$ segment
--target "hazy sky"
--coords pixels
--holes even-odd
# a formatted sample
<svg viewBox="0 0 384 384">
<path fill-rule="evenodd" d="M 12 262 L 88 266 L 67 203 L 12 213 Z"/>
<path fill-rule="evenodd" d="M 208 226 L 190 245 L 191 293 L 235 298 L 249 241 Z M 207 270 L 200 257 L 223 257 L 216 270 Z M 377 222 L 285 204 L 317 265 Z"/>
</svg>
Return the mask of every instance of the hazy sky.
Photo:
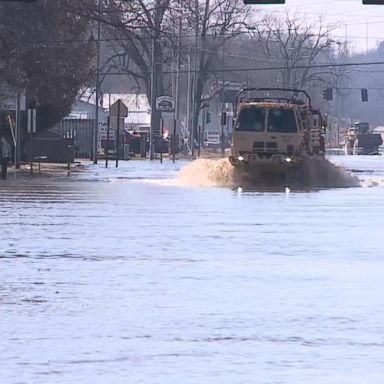
<svg viewBox="0 0 384 384">
<path fill-rule="evenodd" d="M 265 5 L 258 7 L 268 13 L 277 13 L 289 11 L 304 15 L 306 19 L 310 19 L 319 15 L 323 15 L 325 24 L 340 24 L 340 27 L 333 33 L 335 40 L 344 41 L 346 36 L 353 44 L 353 52 L 359 52 L 376 47 L 380 41 L 384 40 L 384 6 L 373 6 L 363 5 L 361 0 L 286 0 L 286 5 Z"/>
</svg>

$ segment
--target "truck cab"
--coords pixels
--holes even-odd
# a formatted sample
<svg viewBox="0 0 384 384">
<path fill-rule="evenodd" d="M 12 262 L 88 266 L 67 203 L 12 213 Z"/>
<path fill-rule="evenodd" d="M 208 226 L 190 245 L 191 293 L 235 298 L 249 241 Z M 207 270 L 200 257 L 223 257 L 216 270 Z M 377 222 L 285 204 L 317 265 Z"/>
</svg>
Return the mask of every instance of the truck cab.
<svg viewBox="0 0 384 384">
<path fill-rule="evenodd" d="M 269 95 L 253 98 L 242 99 L 237 103 L 237 111 L 233 128 L 230 161 L 232 165 L 251 168 L 256 167 L 267 168 L 271 171 L 298 164 L 305 155 L 324 153 L 324 143 L 322 139 L 322 120 L 320 112 L 312 108 L 309 97 L 305 91 L 274 88 L 245 88 L 239 94 L 249 91 L 267 91 Z M 272 91 L 276 92 L 290 92 L 288 97 L 271 95 Z M 307 102 L 297 97 L 298 92 L 304 93 L 309 98 Z"/>
</svg>

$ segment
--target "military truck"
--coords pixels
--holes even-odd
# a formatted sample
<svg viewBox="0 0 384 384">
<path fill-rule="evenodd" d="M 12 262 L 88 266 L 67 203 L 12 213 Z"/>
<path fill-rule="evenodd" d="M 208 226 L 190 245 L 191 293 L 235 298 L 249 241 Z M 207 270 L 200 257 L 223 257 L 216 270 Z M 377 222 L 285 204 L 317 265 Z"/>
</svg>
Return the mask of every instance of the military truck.
<svg viewBox="0 0 384 384">
<path fill-rule="evenodd" d="M 231 154 L 228 160 L 235 168 L 249 174 L 255 174 L 269 178 L 274 176 L 281 177 L 291 170 L 299 167 L 305 157 L 313 156 L 324 157 L 325 152 L 324 143 L 324 137 L 326 126 L 326 119 L 321 115 L 320 111 L 312 107 L 310 95 L 305 91 L 297 89 L 273 88 L 244 88 L 237 95 L 235 102 L 235 117 L 232 135 Z"/>
<path fill-rule="evenodd" d="M 345 142 L 345 151 L 347 155 L 379 155 L 379 146 L 383 144 L 382 136 L 378 133 L 373 133 L 370 129 L 368 122 L 355 122 L 354 127 L 349 128 L 346 133 Z"/>
</svg>

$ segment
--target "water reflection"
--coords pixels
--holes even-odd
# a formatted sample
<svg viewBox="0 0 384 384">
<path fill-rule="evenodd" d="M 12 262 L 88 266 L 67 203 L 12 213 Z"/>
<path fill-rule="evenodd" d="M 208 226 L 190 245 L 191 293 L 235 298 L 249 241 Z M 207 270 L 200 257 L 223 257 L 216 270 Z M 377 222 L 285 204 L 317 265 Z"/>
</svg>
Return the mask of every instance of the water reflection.
<svg viewBox="0 0 384 384">
<path fill-rule="evenodd" d="M 165 164 L 138 163 L 122 163 L 122 169 L 111 171 L 92 166 L 88 172 L 70 178 L 12 182 L 0 184 L 0 265 L 0 275 L 1 383 L 92 382 L 194 383 L 199 382 L 242 383 L 252 382 L 269 383 L 291 382 L 298 383 L 345 383 L 378 382 L 381 376 L 384 335 L 382 235 L 384 199 L 381 187 L 291 191 L 288 196 L 283 190 L 272 192 L 242 190 L 240 199 L 236 189 L 224 188 L 190 187 L 180 184 L 177 177 L 180 165 Z M 380 169 L 372 177 L 380 176 Z"/>
</svg>

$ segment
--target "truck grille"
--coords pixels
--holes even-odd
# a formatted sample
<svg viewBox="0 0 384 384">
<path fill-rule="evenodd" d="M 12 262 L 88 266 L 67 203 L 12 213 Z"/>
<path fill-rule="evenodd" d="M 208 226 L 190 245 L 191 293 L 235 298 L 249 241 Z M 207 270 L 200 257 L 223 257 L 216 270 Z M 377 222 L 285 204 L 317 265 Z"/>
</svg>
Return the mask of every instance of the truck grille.
<svg viewBox="0 0 384 384">
<path fill-rule="evenodd" d="M 277 152 L 277 143 L 275 142 L 266 142 L 266 151 L 269 152 Z"/>
<path fill-rule="evenodd" d="M 253 144 L 253 152 L 258 152 L 256 153 L 263 152 L 277 152 L 278 148 L 277 147 L 277 143 L 275 142 L 267 142 L 255 141 Z"/>
</svg>

